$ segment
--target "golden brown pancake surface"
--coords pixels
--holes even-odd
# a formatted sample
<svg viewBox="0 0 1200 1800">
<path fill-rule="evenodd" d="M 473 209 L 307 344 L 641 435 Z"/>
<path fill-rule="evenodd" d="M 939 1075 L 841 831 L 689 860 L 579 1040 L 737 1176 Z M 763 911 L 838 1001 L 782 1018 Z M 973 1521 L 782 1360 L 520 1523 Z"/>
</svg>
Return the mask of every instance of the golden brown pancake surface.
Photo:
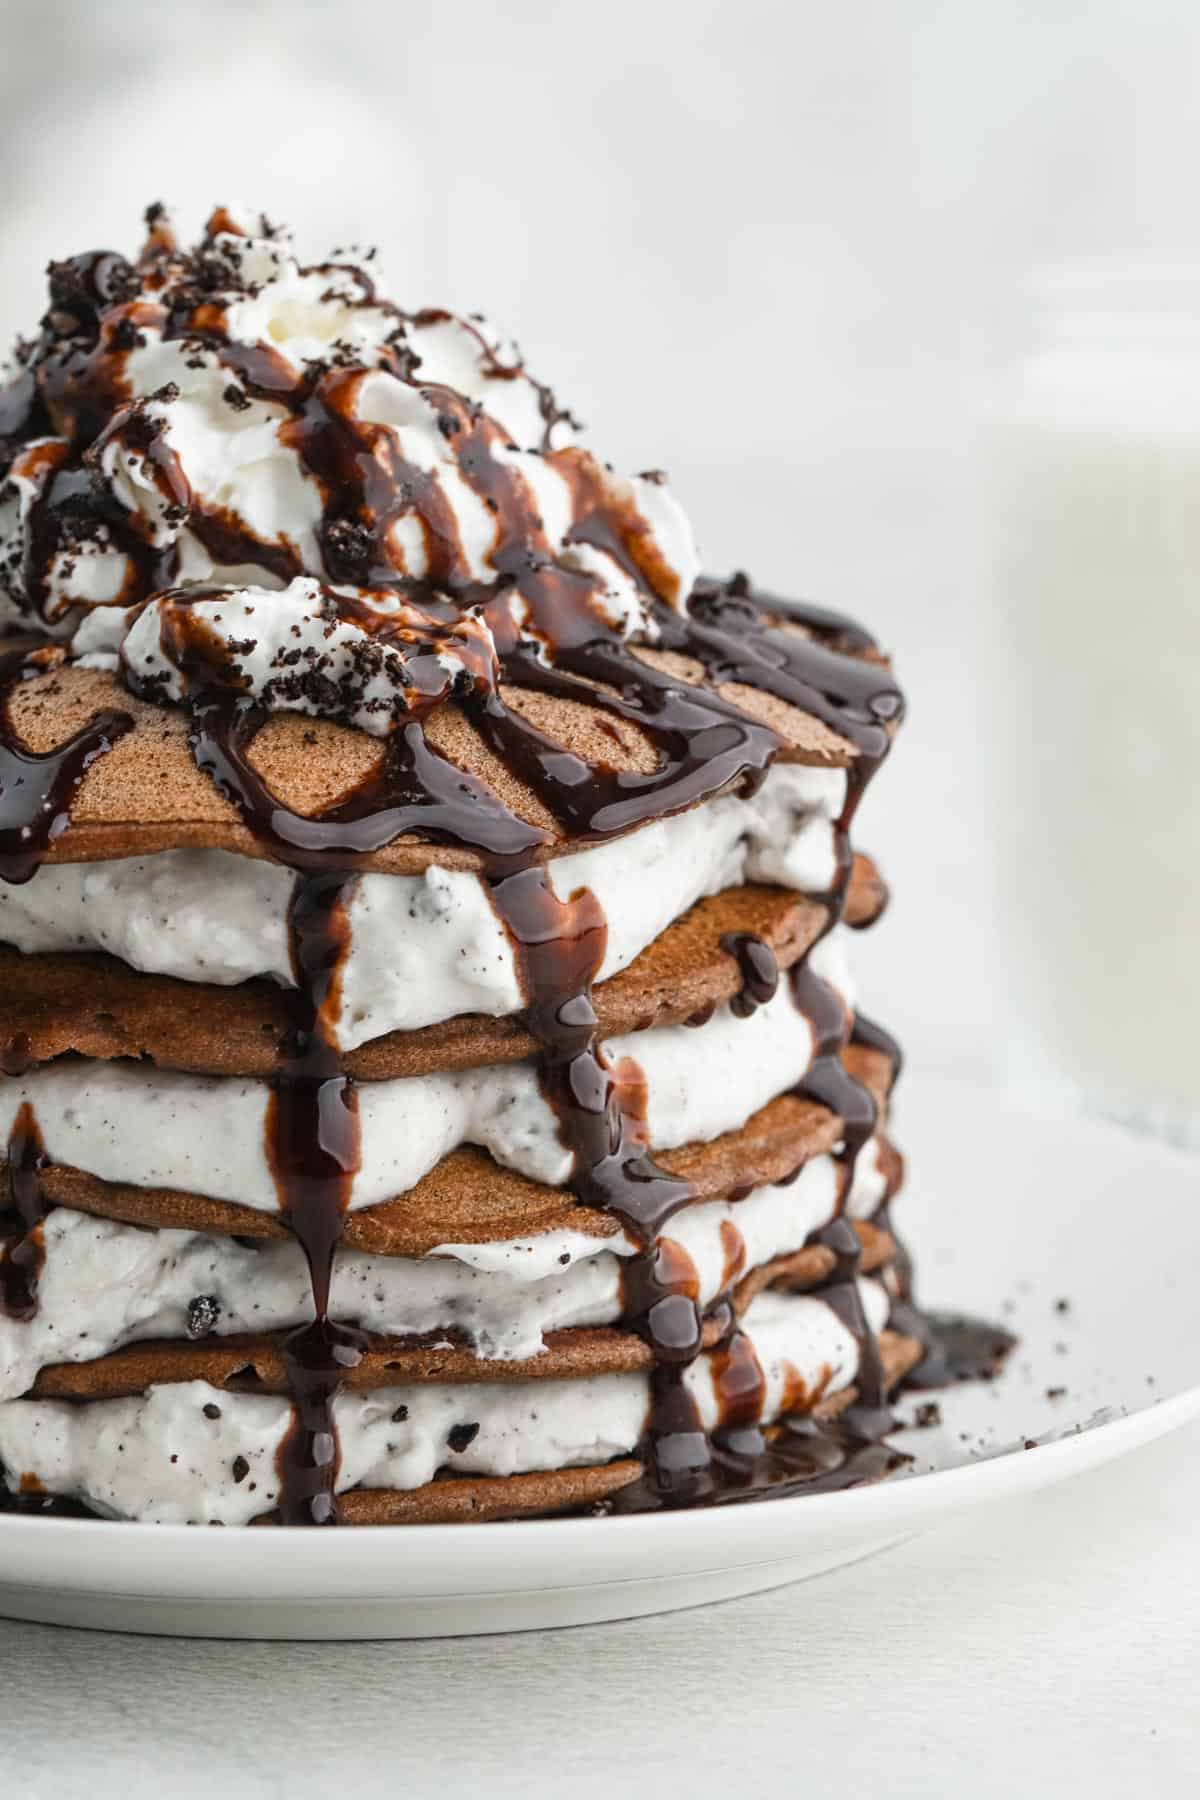
<svg viewBox="0 0 1200 1800">
<path fill-rule="evenodd" d="M 47 851 L 48 862 L 92 861 L 180 848 L 221 848 L 260 858 L 268 853 L 232 805 L 197 766 L 188 743 L 189 717 L 185 709 L 142 702 L 111 673 L 64 663 L 20 683 L 6 695 L 7 718 L 24 746 L 39 754 L 58 748 L 101 711 L 116 709 L 132 719 L 132 729 L 91 765 L 70 802 L 69 822 Z M 249 760 L 283 807 L 309 818 L 328 810 L 368 781 L 384 755 L 382 740 L 344 726 L 289 712 L 270 715 L 249 751 Z M 648 739 L 612 715 L 555 696 L 502 687 L 502 699 L 567 749 L 601 767 L 652 772 L 657 756 Z M 534 794 L 488 748 L 460 710 L 447 703 L 431 714 L 424 727 L 428 742 L 455 765 L 484 782 L 512 813 L 546 833 L 541 859 L 581 847 L 564 834 Z M 695 685 L 717 692 L 780 735 L 779 759 L 824 767 L 849 767 L 860 755 L 855 746 L 821 721 L 774 696 L 730 684 L 714 687 L 698 664 L 675 656 Z M 431 866 L 478 868 L 483 860 L 476 853 L 407 836 L 396 837 L 385 849 L 355 859 L 355 867 L 394 873 L 419 873 Z M 670 654 L 634 647 L 633 653 L 655 667 L 672 661 Z"/>
</svg>

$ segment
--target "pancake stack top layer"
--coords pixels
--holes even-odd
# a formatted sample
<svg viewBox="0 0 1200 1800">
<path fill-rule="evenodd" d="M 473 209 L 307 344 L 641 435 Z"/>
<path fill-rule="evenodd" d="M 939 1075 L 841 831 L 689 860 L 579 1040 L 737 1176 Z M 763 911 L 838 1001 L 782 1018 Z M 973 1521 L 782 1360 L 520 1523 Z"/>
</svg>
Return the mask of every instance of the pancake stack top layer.
<svg viewBox="0 0 1200 1800">
<path fill-rule="evenodd" d="M 405 1380 L 485 1379 L 466 1353 L 374 1342 L 330 1313 L 339 1245 L 419 1258 L 438 1246 L 562 1228 L 628 1241 L 620 1332 L 566 1333 L 545 1352 L 556 1369 L 646 1368 L 651 1406 L 637 1450 L 588 1482 L 533 1487 L 487 1508 L 524 1511 L 622 1491 L 624 1504 L 674 1504 L 795 1482 L 812 1455 L 756 1427 L 754 1361 L 738 1319 L 766 1284 L 820 1282 L 857 1342 L 858 1437 L 920 1347 L 892 1332 L 882 1357 L 855 1281 L 863 1254 L 885 1264 L 895 1245 L 836 1216 L 807 1244 L 704 1304 L 668 1252 L 668 1226 L 698 1200 L 730 1198 L 833 1152 L 844 1205 L 895 1070 L 892 1041 L 851 1016 L 815 953 L 840 921 L 869 923 L 886 896 L 871 866 L 850 853 L 851 820 L 902 715 L 902 697 L 871 637 L 842 617 L 753 592 L 747 580 L 698 580 L 689 526 L 659 475 L 623 479 L 574 442 L 574 422 L 482 321 L 400 309 L 381 296 L 369 262 L 351 256 L 304 269 L 271 227 L 218 210 L 196 250 L 182 251 L 157 209 L 139 262 L 102 252 L 51 266 L 51 309 L 0 394 L 0 599 L 12 632 L 0 743 L 0 919 L 6 1071 L 13 1079 L 78 1056 L 269 1081 L 265 1144 L 279 1209 L 48 1162 L 30 1106 L 16 1113 L 7 1153 L 11 1198 L 23 1224 L 0 1269 L 34 1303 L 43 1213 L 54 1204 L 142 1225 L 299 1240 L 311 1275 L 312 1321 L 280 1339 L 121 1350 L 75 1373 L 43 1368 L 34 1392 L 94 1399 L 168 1381 L 255 1382 L 291 1397 L 295 1420 L 280 1450 L 280 1516 L 297 1523 L 338 1517 L 335 1405 L 345 1390 Z M 31 907 L 32 955 L 14 926 L 20 891 L 198 850 L 291 870 L 285 967 L 236 985 L 195 987 L 148 961 L 49 951 Z M 714 877 L 610 970 L 616 916 L 588 885 L 555 884 L 564 860 L 629 839 L 635 885 L 639 844 L 694 809 L 745 804 L 789 765 L 834 794 L 830 867 L 823 882 L 769 874 L 810 895 Z M 464 1146 L 385 1204 L 357 1205 L 367 1083 L 487 1069 L 532 1058 L 569 1164 L 566 1182 L 538 1183 Z M 783 972 L 815 1051 L 804 1079 L 724 1137 L 655 1154 L 638 1070 L 604 1051 L 609 1037 L 766 1005 Z M 412 984 L 355 1028 L 353 947 L 380 878 L 483 884 L 518 990 L 474 1012 Z M 687 1382 L 698 1355 L 716 1347 L 736 1429 L 714 1445 Z M 407 1502 L 359 1498 L 350 1516 L 435 1516 Z"/>
</svg>

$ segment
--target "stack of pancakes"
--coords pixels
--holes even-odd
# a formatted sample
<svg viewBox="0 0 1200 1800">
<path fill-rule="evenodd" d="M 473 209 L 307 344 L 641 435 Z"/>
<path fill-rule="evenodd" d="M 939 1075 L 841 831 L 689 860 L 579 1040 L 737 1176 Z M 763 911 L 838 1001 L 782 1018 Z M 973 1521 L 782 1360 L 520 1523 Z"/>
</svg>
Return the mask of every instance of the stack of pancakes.
<svg viewBox="0 0 1200 1800">
<path fill-rule="evenodd" d="M 899 1052 L 858 1010 L 846 963 L 847 933 L 879 915 L 887 892 L 849 840 L 862 792 L 889 750 L 904 704 L 874 639 L 846 618 L 699 576 L 691 527 L 659 471 L 624 478 L 577 441 L 578 425 L 480 316 L 405 310 L 384 292 L 372 254 L 303 265 L 267 220 L 218 208 L 191 250 L 156 206 L 139 257 L 94 251 L 51 265 L 48 310 L 0 386 L 0 628 L 18 631 L 0 661 L 0 1469 L 9 1503 L 148 1520 L 302 1524 L 502 1517 L 588 1507 L 657 1509 L 842 1485 L 887 1472 L 888 1392 L 926 1353 L 888 1211 L 901 1164 L 884 1131 Z"/>
<path fill-rule="evenodd" d="M 838 939 L 878 917 L 887 893 L 869 860 L 838 852 L 860 750 L 826 723 L 772 697 L 739 692 L 740 703 L 779 734 L 779 767 L 799 781 L 791 840 L 809 840 L 815 894 L 708 873 L 700 898 L 663 874 L 659 824 L 614 840 L 663 892 L 667 924 L 593 989 L 596 1032 L 641 1150 L 674 1186 L 660 1231 L 644 1242 L 561 1155 L 561 1179 L 530 1177 L 544 1154 L 503 1129 L 503 1110 L 526 1106 L 549 1057 L 526 970 L 522 1006 L 498 1017 L 471 1012 L 358 1041 L 339 1058 L 362 1128 L 358 1170 L 349 1171 L 334 1256 L 332 1319 L 345 1332 L 336 1379 L 315 1400 L 290 1349 L 313 1313 L 278 1136 L 295 1050 L 295 990 L 260 977 L 218 986 L 147 971 L 178 921 L 160 912 L 163 869 L 185 886 L 256 869 L 270 849 L 198 764 L 186 712 L 136 700 L 111 675 L 50 658 L 7 689 L 8 746 L 40 772 L 97 717 L 120 716 L 109 745 L 72 784 L 32 881 L 0 887 L 1 1132 L 8 1138 L 9 1209 L 0 1294 L 0 1459 L 10 1490 L 36 1506 L 57 1495 L 121 1517 L 234 1522 L 315 1517 L 367 1522 L 497 1518 L 595 1505 L 662 1505 L 864 1478 L 888 1467 L 877 1415 L 887 1391 L 921 1356 L 888 1212 L 901 1166 L 884 1130 L 895 1048 L 852 1010 Z M 264 722 L 247 756 L 282 808 L 301 818 L 332 814 L 380 762 L 379 742 L 334 725 L 279 714 Z M 438 716 L 448 755 L 551 838 L 541 860 L 563 901 L 577 897 L 590 846 L 567 841 L 533 790 L 499 768 L 463 718 Z M 371 877 L 427 890 L 441 868 L 487 888 L 470 855 L 408 835 L 354 861 L 349 886 Z M 536 706 L 541 730 L 586 757 L 604 716 L 513 688 L 509 707 Z M 664 824 L 682 850 L 720 806 L 726 839 L 751 832 L 756 796 L 732 791 Z M 466 1085 L 485 1099 L 420 1145 L 401 1142 Z M 683 1297 L 699 1317 L 701 1340 L 672 1361 L 670 1303 Z M 116 874 L 124 948 L 143 968 L 94 948 L 113 939 L 103 891 Z M 638 767 L 639 745 L 604 737 L 605 767 Z M 270 1152 L 249 1173 L 234 1138 L 265 1131 Z M 48 939 L 43 913 L 70 951 L 11 948 Z M 389 1192 L 389 1157 L 407 1173 Z M 783 625 L 804 646 L 812 627 Z"/>
</svg>

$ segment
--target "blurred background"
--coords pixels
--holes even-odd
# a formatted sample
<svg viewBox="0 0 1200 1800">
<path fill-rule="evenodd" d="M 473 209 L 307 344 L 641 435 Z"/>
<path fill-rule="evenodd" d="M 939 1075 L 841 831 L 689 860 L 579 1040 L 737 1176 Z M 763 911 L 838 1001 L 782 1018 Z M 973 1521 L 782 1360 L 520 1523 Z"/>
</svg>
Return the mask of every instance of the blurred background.
<svg viewBox="0 0 1200 1800">
<path fill-rule="evenodd" d="M 101 245 L 129 249 L 148 200 L 165 198 L 196 228 L 216 200 L 246 201 L 290 222 L 314 255 L 346 240 L 377 242 L 400 302 L 482 309 L 517 332 L 531 364 L 588 423 L 593 444 L 622 467 L 666 466 L 695 523 L 707 564 L 862 614 L 897 656 L 912 710 L 900 749 L 863 810 L 861 833 L 897 889 L 887 925 L 861 946 L 863 1004 L 895 1026 L 918 1059 L 1128 1111 L 1184 1134 L 1197 1107 L 1190 1020 L 1199 1003 L 1200 804 L 1196 800 L 1200 439 L 1199 10 L 1191 0 L 862 0 L 843 8 L 812 0 L 614 0 L 588 9 L 546 0 L 207 0 L 203 8 L 0 0 L 0 329 L 6 338 L 37 320 L 47 258 Z"/>
</svg>

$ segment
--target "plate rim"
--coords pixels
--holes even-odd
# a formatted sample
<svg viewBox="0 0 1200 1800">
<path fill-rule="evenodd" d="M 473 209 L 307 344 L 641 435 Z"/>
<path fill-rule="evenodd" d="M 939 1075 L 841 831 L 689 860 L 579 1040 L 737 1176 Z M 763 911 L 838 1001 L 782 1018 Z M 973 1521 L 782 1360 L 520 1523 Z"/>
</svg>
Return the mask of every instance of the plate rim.
<svg viewBox="0 0 1200 1800">
<path fill-rule="evenodd" d="M 474 1590 L 466 1579 L 536 1557 L 542 1566 L 538 1587 L 544 1591 L 612 1585 L 686 1573 L 750 1572 L 803 1553 L 806 1538 L 852 1536 L 877 1530 L 899 1539 L 969 1507 L 1003 1501 L 1085 1472 L 1200 1418 L 1200 1383 L 1140 1409 L 1023 1450 L 1009 1449 L 980 1461 L 836 1493 L 793 1496 L 676 1513 L 491 1521 L 476 1525 L 432 1524 L 408 1530 L 382 1525 L 318 1535 L 323 1548 L 314 1559 L 313 1532 L 302 1528 L 227 1527 L 218 1534 L 192 1525 L 0 1516 L 0 1591 L 38 1591 L 188 1601 L 200 1575 L 210 1587 L 213 1574 L 223 1568 L 231 1585 L 255 1568 L 276 1578 L 302 1567 L 319 1578 L 307 1588 L 273 1596 L 256 1585 L 241 1596 L 251 1604 L 362 1598 L 352 1587 L 342 1592 L 328 1583 L 369 1565 L 380 1600 L 412 1596 L 458 1598 L 477 1591 L 494 1598 L 532 1591 L 528 1582 Z M 409 1587 L 404 1578 L 453 1563 L 459 1577 L 453 1587 Z M 113 1563 L 148 1562 L 155 1584 L 132 1589 L 121 1582 Z M 647 1576 L 621 1576 L 602 1567 L 640 1553 L 652 1558 Z M 63 1579 L 51 1581 L 39 1571 L 22 1580 L 17 1562 L 59 1566 Z M 590 1580 L 575 1556 L 585 1548 L 598 1567 Z M 705 1547 L 720 1560 L 698 1567 L 693 1554 Z M 729 1554 L 739 1540 L 759 1552 L 749 1558 Z"/>
</svg>

